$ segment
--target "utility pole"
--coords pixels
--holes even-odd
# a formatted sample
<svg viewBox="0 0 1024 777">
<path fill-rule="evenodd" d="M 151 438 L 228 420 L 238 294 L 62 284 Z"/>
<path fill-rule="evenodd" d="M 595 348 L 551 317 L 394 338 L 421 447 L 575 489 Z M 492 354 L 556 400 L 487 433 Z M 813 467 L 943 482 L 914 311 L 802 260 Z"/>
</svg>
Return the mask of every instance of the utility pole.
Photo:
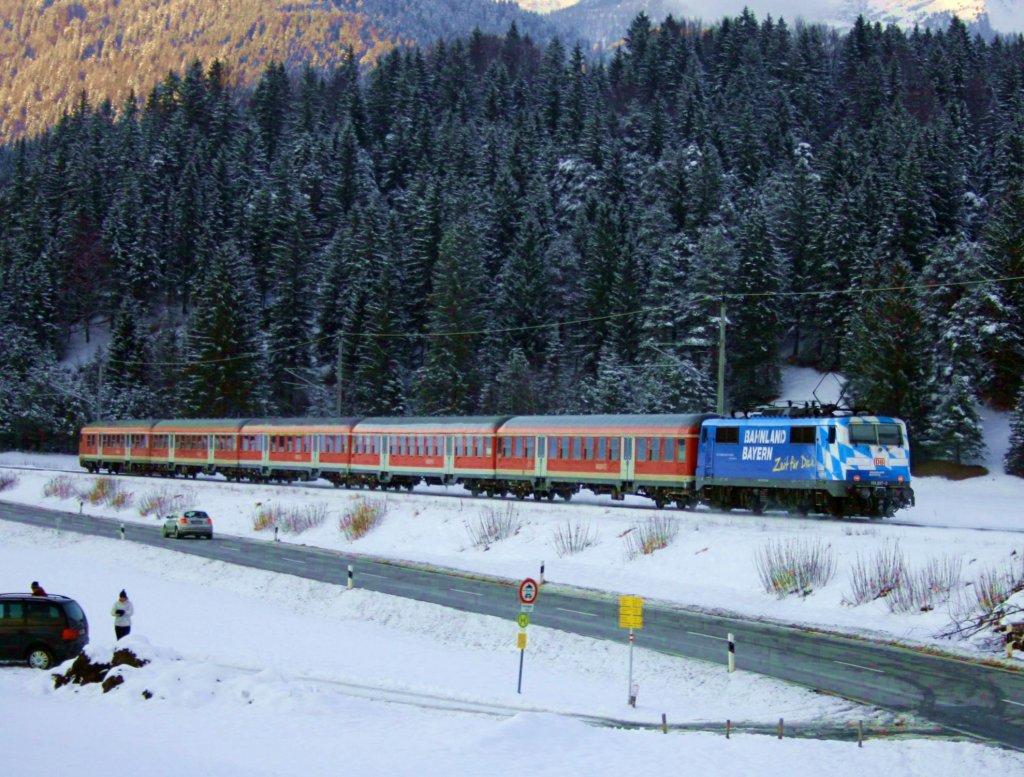
<svg viewBox="0 0 1024 777">
<path fill-rule="evenodd" d="M 717 379 L 717 392 L 716 411 L 718 415 L 724 416 L 725 412 L 725 385 L 726 343 L 726 305 L 724 296 L 720 303 L 718 368 Z"/>
<path fill-rule="evenodd" d="M 104 370 L 105 360 L 100 357 L 98 371 L 97 396 L 97 419 L 103 419 L 103 394 Z"/>
<path fill-rule="evenodd" d="M 343 337 L 339 336 L 338 343 L 338 351 L 336 375 L 337 383 L 336 414 L 340 418 L 342 414 L 344 369 L 343 356 L 344 341 Z"/>
</svg>

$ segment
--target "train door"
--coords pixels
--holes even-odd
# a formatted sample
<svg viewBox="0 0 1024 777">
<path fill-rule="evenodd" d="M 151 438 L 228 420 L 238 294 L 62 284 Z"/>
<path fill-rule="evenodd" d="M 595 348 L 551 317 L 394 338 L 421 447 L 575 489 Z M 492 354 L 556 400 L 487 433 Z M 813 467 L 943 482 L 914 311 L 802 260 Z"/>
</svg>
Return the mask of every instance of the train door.
<svg viewBox="0 0 1024 777">
<path fill-rule="evenodd" d="M 454 475 L 454 436 L 446 435 L 444 438 L 444 454 L 443 473 L 446 481 L 450 480 Z"/>
<path fill-rule="evenodd" d="M 701 431 L 700 451 L 702 455 L 698 455 L 698 461 L 703 460 L 703 477 L 712 477 L 714 473 L 713 461 L 714 459 L 715 427 L 711 427 L 704 425 Z"/>
<path fill-rule="evenodd" d="M 543 436 L 536 436 L 536 452 L 535 475 L 538 478 L 547 478 L 547 437 Z"/>
<path fill-rule="evenodd" d="M 622 446 L 621 479 L 624 481 L 633 481 L 635 476 L 635 464 L 633 452 L 634 437 L 622 437 Z"/>
</svg>

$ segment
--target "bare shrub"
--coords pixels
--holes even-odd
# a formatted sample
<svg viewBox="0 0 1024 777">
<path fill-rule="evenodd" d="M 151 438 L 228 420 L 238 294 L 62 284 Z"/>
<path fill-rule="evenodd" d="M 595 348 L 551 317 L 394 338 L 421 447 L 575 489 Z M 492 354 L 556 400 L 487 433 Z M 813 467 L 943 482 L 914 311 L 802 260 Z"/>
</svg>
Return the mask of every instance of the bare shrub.
<svg viewBox="0 0 1024 777">
<path fill-rule="evenodd" d="M 834 577 L 836 566 L 834 552 L 830 545 L 823 545 L 819 539 L 812 542 L 793 539 L 784 541 L 769 541 L 757 554 L 755 562 L 758 573 L 765 590 L 781 598 L 794 594 L 807 597 L 815 588 L 825 586 Z"/>
<path fill-rule="evenodd" d="M 956 596 L 951 596 L 948 605 L 949 612 L 952 622 L 948 630 L 940 635 L 946 637 L 970 637 L 984 630 L 997 627 L 1007 615 L 1017 616 L 1018 611 L 1005 605 L 1013 594 L 1024 591 L 1024 557 L 1013 551 L 1015 558 L 1001 570 L 986 569 L 959 589 Z"/>
<path fill-rule="evenodd" d="M 355 540 L 363 537 L 382 520 L 387 511 L 387 500 L 359 497 L 354 505 L 347 510 L 340 519 L 339 527 L 348 540 Z"/>
<path fill-rule="evenodd" d="M 52 478 L 44 485 L 43 492 L 44 497 L 55 497 L 63 499 L 73 498 L 78 496 L 78 492 L 75 480 L 69 476 L 65 475 L 62 475 Z"/>
<path fill-rule="evenodd" d="M 465 524 L 472 546 L 487 550 L 493 543 L 518 534 L 522 525 L 516 509 L 511 503 L 503 507 L 482 507 L 474 521 L 469 521 Z"/>
<path fill-rule="evenodd" d="M 596 535 L 591 525 L 578 521 L 568 521 L 555 529 L 552 536 L 554 546 L 559 557 L 576 554 L 596 544 Z"/>
<path fill-rule="evenodd" d="M 946 556 L 930 560 L 923 569 L 905 573 L 886 598 L 889 610 L 894 613 L 921 612 L 934 610 L 937 602 L 948 600 L 950 592 L 959 586 L 962 567 L 962 558 L 957 556 Z"/>
<path fill-rule="evenodd" d="M 282 509 L 279 505 L 269 505 L 257 504 L 254 509 L 252 521 L 254 530 L 259 531 L 278 526 Z"/>
<path fill-rule="evenodd" d="M 137 512 L 142 516 L 164 517 L 175 509 L 175 504 L 180 501 L 185 504 L 194 502 L 193 491 L 187 488 L 164 487 L 155 491 L 147 492 L 138 501 Z"/>
<path fill-rule="evenodd" d="M 12 488 L 18 484 L 19 480 L 18 476 L 14 473 L 9 471 L 0 471 L 0 491 L 3 491 Z"/>
<path fill-rule="evenodd" d="M 636 525 L 624 535 L 624 540 L 626 547 L 626 557 L 631 560 L 636 558 L 640 555 L 648 555 L 659 549 L 667 547 L 675 538 L 678 532 L 678 524 L 675 518 L 668 514 L 657 513 L 645 521 Z"/>
<path fill-rule="evenodd" d="M 328 516 L 328 511 L 326 506 L 322 504 L 285 508 L 278 505 L 265 505 L 259 504 L 255 507 L 252 521 L 254 530 L 260 531 L 271 528 L 277 528 L 288 534 L 297 534 L 324 524 Z"/>
<path fill-rule="evenodd" d="M 898 586 L 906 574 L 906 561 L 897 541 L 878 550 L 870 560 L 865 559 L 859 555 L 854 563 L 850 578 L 851 593 L 843 599 L 847 604 L 858 605 L 887 596 Z"/>
<path fill-rule="evenodd" d="M 106 504 L 119 509 L 130 505 L 133 498 L 131 492 L 126 491 L 120 481 L 106 477 L 101 477 L 94 480 L 92 487 L 84 494 L 84 498 L 92 505 Z"/>
</svg>

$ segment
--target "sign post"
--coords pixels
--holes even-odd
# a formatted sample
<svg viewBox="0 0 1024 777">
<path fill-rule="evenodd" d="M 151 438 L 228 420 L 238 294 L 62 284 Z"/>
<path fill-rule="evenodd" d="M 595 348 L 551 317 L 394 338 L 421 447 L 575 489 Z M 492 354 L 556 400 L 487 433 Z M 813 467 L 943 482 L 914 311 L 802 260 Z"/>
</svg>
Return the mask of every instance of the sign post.
<svg viewBox="0 0 1024 777">
<path fill-rule="evenodd" d="M 643 598 L 634 596 L 620 596 L 619 601 L 619 628 L 629 628 L 629 666 L 628 703 L 635 707 L 638 690 L 638 685 L 633 682 L 633 647 L 635 639 L 634 629 L 641 629 L 643 625 Z"/>
<path fill-rule="evenodd" d="M 520 630 L 517 636 L 517 647 L 520 652 L 519 672 L 518 676 L 517 693 L 521 693 L 524 658 L 527 641 L 526 629 L 529 624 L 529 614 L 532 610 L 539 594 L 539 587 L 536 581 L 531 578 L 525 578 L 518 588 L 518 596 L 520 603 L 520 613 L 517 617 L 517 624 Z"/>
</svg>

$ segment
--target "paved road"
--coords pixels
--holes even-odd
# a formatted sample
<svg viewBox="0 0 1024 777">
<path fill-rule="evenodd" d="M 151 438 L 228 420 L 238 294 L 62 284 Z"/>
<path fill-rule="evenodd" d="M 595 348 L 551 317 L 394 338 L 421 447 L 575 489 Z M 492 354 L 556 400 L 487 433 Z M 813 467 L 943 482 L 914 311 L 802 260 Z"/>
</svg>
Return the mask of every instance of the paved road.
<svg viewBox="0 0 1024 777">
<path fill-rule="evenodd" d="M 899 712 L 925 717 L 954 734 L 970 735 L 1024 751 L 1024 673 L 877 643 L 689 611 L 682 607 L 646 604 L 643 630 L 637 632 L 636 644 L 648 649 L 725 664 L 729 632 L 735 636 L 737 667 Z M 519 613 L 516 581 L 391 561 L 323 549 L 220 535 L 214 541 L 161 539 L 158 527 L 124 523 L 124 539 L 258 568 L 343 585 L 347 583 L 350 563 L 357 587 L 511 620 Z M 624 642 L 626 633 L 618 627 L 618 601 L 613 594 L 546 585 L 530 619 L 533 624 L 587 636 Z M 120 537 L 121 523 L 112 520 L 0 502 L 0 519 L 108 537 Z"/>
</svg>

